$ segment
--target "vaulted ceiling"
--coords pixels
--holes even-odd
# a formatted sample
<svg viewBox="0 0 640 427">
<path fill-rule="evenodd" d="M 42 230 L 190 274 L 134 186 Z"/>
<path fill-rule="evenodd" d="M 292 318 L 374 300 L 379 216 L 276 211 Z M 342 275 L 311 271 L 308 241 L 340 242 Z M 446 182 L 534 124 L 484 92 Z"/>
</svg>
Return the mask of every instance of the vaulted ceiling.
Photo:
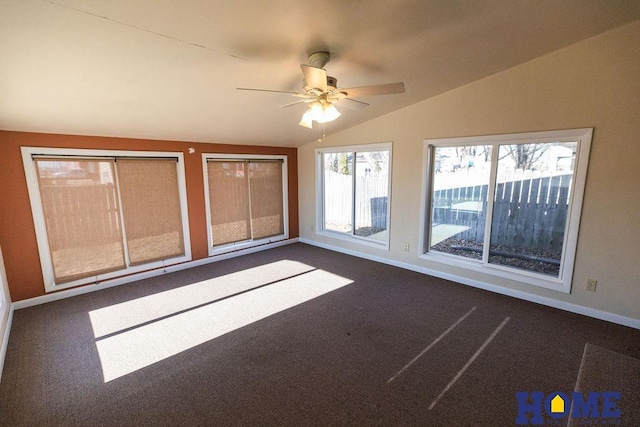
<svg viewBox="0 0 640 427">
<path fill-rule="evenodd" d="M 245 144 L 298 146 L 509 68 L 607 30 L 640 18 L 640 0 L 233 0 L 0 0 L 0 129 L 60 133 Z M 300 64 L 306 64 L 308 53 L 319 50 L 330 51 L 332 59 L 325 67 L 342 88 L 403 81 L 406 93 L 363 98 L 370 106 L 359 111 L 345 110 L 336 121 L 309 130 L 298 125 L 305 106 L 279 107 L 295 100 L 290 94 L 238 91 L 237 86 L 298 92 L 302 87 Z"/>
</svg>

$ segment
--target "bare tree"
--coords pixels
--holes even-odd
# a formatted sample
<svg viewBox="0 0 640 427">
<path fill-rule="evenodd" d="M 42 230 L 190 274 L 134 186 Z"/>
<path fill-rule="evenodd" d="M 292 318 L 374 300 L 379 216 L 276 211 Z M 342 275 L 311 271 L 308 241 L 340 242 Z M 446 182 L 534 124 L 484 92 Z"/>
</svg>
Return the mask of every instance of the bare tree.
<svg viewBox="0 0 640 427">
<path fill-rule="evenodd" d="M 339 162 L 338 155 L 334 153 L 330 153 L 332 154 L 325 155 L 325 167 L 333 172 L 338 172 L 339 170 Z"/>
<path fill-rule="evenodd" d="M 487 162 L 490 160 L 491 156 L 491 146 L 481 146 L 484 157 L 484 161 Z"/>
<path fill-rule="evenodd" d="M 506 153 L 499 158 L 502 159 L 508 156 L 514 160 L 515 164 L 515 169 L 531 170 L 535 164 L 549 148 L 549 144 L 519 144 L 515 145 L 501 146 L 506 149 Z"/>
<path fill-rule="evenodd" d="M 464 167 L 468 166 L 468 161 L 466 164 L 464 160 L 475 157 L 478 149 L 474 146 L 461 146 L 455 148 L 457 158 L 458 162 L 457 162 L 460 167 Z"/>
</svg>

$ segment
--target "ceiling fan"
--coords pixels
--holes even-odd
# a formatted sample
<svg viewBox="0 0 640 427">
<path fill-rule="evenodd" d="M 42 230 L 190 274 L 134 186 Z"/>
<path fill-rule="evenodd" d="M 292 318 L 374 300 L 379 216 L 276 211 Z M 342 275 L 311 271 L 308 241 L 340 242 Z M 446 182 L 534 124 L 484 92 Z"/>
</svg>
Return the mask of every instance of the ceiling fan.
<svg viewBox="0 0 640 427">
<path fill-rule="evenodd" d="M 370 105 L 352 98 L 389 94 L 404 93 L 405 89 L 403 82 L 343 89 L 337 88 L 337 78 L 328 75 L 323 67 L 331 60 L 328 52 L 321 51 L 312 53 L 308 57 L 309 65 L 301 64 L 301 68 L 304 76 L 304 83 L 302 92 L 294 92 L 262 89 L 242 88 L 236 88 L 240 90 L 283 93 L 287 93 L 303 99 L 281 106 L 282 108 L 300 104 L 307 104 L 308 108 L 303 115 L 299 125 L 312 129 L 313 122 L 324 123 L 332 121 L 339 117 L 340 113 L 333 104 L 340 102 L 340 106 L 349 109 L 360 109 Z"/>
</svg>

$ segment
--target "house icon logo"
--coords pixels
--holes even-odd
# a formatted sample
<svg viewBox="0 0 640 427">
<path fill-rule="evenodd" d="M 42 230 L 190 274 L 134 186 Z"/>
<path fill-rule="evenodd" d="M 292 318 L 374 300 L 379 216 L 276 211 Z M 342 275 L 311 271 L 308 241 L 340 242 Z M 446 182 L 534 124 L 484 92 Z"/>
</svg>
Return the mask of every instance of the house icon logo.
<svg viewBox="0 0 640 427">
<path fill-rule="evenodd" d="M 550 412 L 554 414 L 564 414 L 565 412 L 565 399 L 562 398 L 560 394 L 556 394 L 556 396 L 550 400 Z"/>
</svg>

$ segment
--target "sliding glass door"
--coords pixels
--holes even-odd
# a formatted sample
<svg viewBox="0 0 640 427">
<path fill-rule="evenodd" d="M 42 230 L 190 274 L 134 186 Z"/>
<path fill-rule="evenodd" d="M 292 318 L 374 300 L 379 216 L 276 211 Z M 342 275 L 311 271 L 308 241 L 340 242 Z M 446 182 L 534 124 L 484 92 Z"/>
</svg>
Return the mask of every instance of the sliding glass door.
<svg viewBox="0 0 640 427">
<path fill-rule="evenodd" d="M 207 213 L 209 229 L 210 254 L 222 252 L 283 239 L 287 237 L 286 204 L 286 156 L 258 156 L 247 158 L 238 158 L 234 156 L 210 154 L 204 156 Z"/>
<path fill-rule="evenodd" d="M 87 283 L 190 259 L 188 244 L 188 225 L 186 213 L 186 193 L 181 153 L 139 153 L 79 150 L 24 148 L 23 155 L 46 285 L 49 290 Z"/>
<path fill-rule="evenodd" d="M 181 256 L 185 253 L 182 225 L 181 210 L 175 161 L 163 159 L 124 159 L 117 162 L 120 197 L 123 215 L 123 228 L 126 232 L 126 244 L 130 265 L 137 265 L 159 260 Z"/>
<path fill-rule="evenodd" d="M 122 221 L 116 184 L 114 159 L 95 160 L 91 159 L 37 158 L 35 162 L 49 247 L 53 268 L 55 283 L 63 283 L 126 268 L 123 238 Z"/>
<path fill-rule="evenodd" d="M 0 250 L 0 343 L 3 343 L 4 335 L 9 314 L 9 306 L 11 302 L 10 299 L 8 286 L 6 273 L 4 265 L 3 257 L 1 247 Z M 0 370 L 0 376 L 1 374 L 1 368 Z"/>
</svg>

